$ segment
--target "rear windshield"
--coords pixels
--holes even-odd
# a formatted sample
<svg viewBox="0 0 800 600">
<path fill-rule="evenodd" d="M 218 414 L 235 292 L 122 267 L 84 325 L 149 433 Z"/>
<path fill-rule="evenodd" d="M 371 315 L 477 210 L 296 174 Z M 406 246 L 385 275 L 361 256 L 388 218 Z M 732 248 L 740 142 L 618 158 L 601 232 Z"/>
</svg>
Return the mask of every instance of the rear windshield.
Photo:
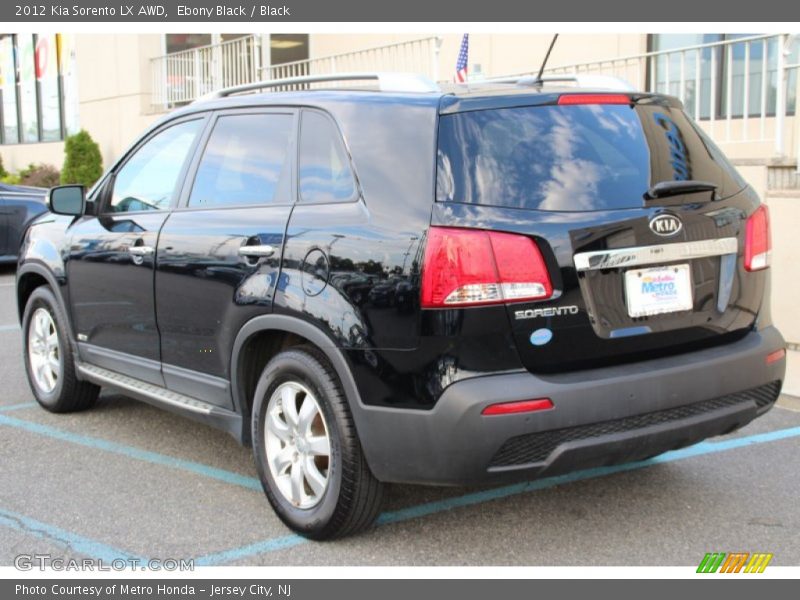
<svg viewBox="0 0 800 600">
<path fill-rule="evenodd" d="M 484 110 L 442 115 L 440 120 L 437 179 L 437 200 L 441 201 L 556 211 L 576 211 L 642 207 L 644 192 L 660 181 L 693 179 L 717 183 L 719 195 L 731 195 L 745 186 L 719 151 L 679 109 L 661 105 L 548 105 Z"/>
</svg>

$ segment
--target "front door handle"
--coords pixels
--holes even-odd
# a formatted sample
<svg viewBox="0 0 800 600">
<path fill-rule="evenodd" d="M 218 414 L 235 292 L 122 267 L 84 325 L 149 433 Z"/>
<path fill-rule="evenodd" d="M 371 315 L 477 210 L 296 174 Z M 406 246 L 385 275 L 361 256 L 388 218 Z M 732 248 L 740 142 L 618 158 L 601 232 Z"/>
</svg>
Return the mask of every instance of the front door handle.
<svg viewBox="0 0 800 600">
<path fill-rule="evenodd" d="M 275 252 L 274 246 L 268 245 L 246 245 L 239 248 L 238 252 L 240 256 L 251 258 L 264 258 L 271 257 Z"/>
<path fill-rule="evenodd" d="M 129 249 L 129 254 L 136 257 L 140 257 L 149 256 L 154 254 L 154 248 L 149 246 L 131 246 Z"/>
</svg>

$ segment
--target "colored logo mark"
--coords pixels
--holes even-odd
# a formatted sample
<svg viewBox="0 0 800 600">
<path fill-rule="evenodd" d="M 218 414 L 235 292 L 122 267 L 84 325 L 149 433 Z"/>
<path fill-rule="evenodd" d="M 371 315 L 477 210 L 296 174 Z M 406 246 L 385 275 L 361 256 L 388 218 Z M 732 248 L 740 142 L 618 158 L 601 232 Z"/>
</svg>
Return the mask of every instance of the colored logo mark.
<svg viewBox="0 0 800 600">
<path fill-rule="evenodd" d="M 696 572 L 699 573 L 763 573 L 773 557 L 772 553 L 745 553 L 706 553 L 699 565 Z"/>
<path fill-rule="evenodd" d="M 530 339 L 531 344 L 538 346 L 545 345 L 553 338 L 553 333 L 550 329 L 542 328 L 536 330 L 531 334 Z"/>
</svg>

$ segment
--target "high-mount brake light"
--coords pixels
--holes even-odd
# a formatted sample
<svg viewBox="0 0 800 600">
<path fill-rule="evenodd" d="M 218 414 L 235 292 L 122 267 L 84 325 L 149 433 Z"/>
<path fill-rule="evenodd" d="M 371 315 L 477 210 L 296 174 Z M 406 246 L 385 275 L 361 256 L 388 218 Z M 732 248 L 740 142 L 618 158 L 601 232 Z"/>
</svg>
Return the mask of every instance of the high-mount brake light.
<svg viewBox="0 0 800 600">
<path fill-rule="evenodd" d="M 583 105 L 606 104 L 632 104 L 633 102 L 629 96 L 622 94 L 564 94 L 559 97 L 558 101 L 558 105 Z"/>
<path fill-rule="evenodd" d="M 548 299 L 552 294 L 552 283 L 543 257 L 535 241 L 524 235 L 478 230 L 438 227 L 431 227 L 428 234 L 422 273 L 421 292 L 421 307 L 426 308 L 446 308 Z"/>
</svg>

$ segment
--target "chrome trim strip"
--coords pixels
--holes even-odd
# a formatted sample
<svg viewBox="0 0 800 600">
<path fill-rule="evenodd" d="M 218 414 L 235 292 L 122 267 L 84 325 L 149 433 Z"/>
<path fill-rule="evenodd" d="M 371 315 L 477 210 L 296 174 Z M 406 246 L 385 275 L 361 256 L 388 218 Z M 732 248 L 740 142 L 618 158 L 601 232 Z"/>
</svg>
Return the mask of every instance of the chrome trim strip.
<svg viewBox="0 0 800 600">
<path fill-rule="evenodd" d="M 583 271 L 647 265 L 733 254 L 738 253 L 738 242 L 735 237 L 717 239 L 618 249 L 579 253 L 574 256 L 574 263 L 577 271 Z"/>
</svg>

